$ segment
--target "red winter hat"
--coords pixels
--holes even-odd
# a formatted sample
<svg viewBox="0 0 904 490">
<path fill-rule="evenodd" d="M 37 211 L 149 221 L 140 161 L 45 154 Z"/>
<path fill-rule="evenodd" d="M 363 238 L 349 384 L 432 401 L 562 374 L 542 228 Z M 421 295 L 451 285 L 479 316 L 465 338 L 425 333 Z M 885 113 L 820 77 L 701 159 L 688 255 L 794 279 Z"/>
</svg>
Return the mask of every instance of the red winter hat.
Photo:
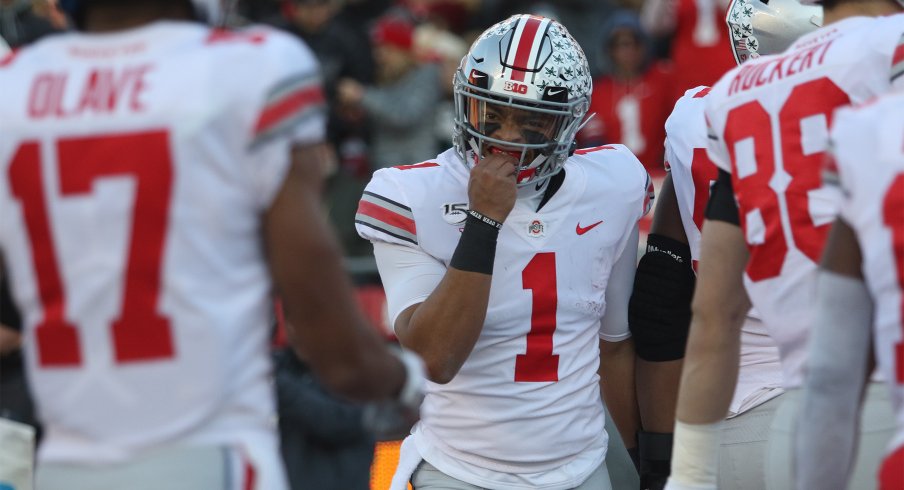
<svg viewBox="0 0 904 490">
<path fill-rule="evenodd" d="M 390 45 L 409 52 L 413 48 L 414 30 L 414 26 L 408 21 L 402 18 L 396 17 L 384 17 L 376 22 L 371 31 L 371 40 L 375 46 L 384 45 Z"/>
</svg>

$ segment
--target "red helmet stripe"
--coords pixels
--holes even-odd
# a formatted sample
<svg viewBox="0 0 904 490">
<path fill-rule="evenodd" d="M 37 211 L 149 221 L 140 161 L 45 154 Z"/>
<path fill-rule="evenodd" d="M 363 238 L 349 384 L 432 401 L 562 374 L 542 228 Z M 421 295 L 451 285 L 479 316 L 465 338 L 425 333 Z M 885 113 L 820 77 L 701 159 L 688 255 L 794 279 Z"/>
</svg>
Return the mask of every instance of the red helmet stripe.
<svg viewBox="0 0 904 490">
<path fill-rule="evenodd" d="M 520 23 L 514 35 L 518 37 L 514 43 L 516 46 L 513 59 L 510 63 L 515 69 L 511 70 L 511 79 L 515 81 L 524 81 L 525 75 L 525 70 L 529 68 L 528 63 L 531 58 L 531 54 L 535 51 L 535 39 L 544 21 L 543 19 L 531 16 L 526 19 L 524 23 Z"/>
</svg>

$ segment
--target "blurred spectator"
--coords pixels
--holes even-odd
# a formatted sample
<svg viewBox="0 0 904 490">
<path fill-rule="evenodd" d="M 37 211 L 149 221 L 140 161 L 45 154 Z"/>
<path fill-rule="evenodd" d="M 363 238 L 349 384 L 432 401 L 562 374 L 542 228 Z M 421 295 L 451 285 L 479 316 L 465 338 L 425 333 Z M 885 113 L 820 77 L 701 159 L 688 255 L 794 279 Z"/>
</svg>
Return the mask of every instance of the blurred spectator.
<svg viewBox="0 0 904 490">
<path fill-rule="evenodd" d="M 441 93 L 441 98 L 436 107 L 433 123 L 437 154 L 452 146 L 454 100 L 453 95 L 452 78 L 461 61 L 462 57 L 467 53 L 468 45 L 458 36 L 450 31 L 441 29 L 432 24 L 427 24 L 418 27 L 415 32 L 415 52 L 418 59 L 435 62 L 439 68 L 439 74 L 438 81 Z"/>
<path fill-rule="evenodd" d="M 0 0 L 0 35 L 12 49 L 35 41 L 45 35 L 66 29 L 66 17 L 58 9 L 55 0 Z"/>
<path fill-rule="evenodd" d="M 515 14 L 527 13 L 536 14 L 556 19 L 564 25 L 579 44 L 583 47 L 592 74 L 600 74 L 604 67 L 600 61 L 600 27 L 606 23 L 614 6 L 622 0 L 480 0 L 475 8 L 469 28 L 472 32 L 464 37 L 469 42 L 473 41 L 486 27 Z"/>
<path fill-rule="evenodd" d="M 374 438 L 363 426 L 363 409 L 358 405 L 338 399 L 327 392 L 315 378 L 307 365 L 298 359 L 293 349 L 286 347 L 274 352 L 273 357 L 279 416 L 279 426 L 282 452 L 291 490 L 367 490 L 370 484 L 370 467 L 373 459 L 375 444 Z"/>
<path fill-rule="evenodd" d="M 359 33 L 363 38 L 367 38 L 368 29 L 376 19 L 380 17 L 394 4 L 396 0 L 343 0 L 344 6 L 339 17 L 357 33 Z"/>
<path fill-rule="evenodd" d="M 673 84 L 671 102 L 675 101 L 688 89 L 701 85 L 712 85 L 727 71 L 736 65 L 729 47 L 727 25 L 724 21 L 727 10 L 728 0 L 645 0 L 642 12 L 643 25 L 650 35 L 662 37 L 671 35 L 671 58 L 675 75 Z"/>
<path fill-rule="evenodd" d="M 627 11 L 621 11 L 613 15 L 605 30 L 606 34 L 603 46 L 610 72 L 594 79 L 590 113 L 597 113 L 586 125 L 578 135 L 579 146 L 587 147 L 610 143 L 620 143 L 626 145 L 652 174 L 663 173 L 663 155 L 664 125 L 672 106 L 670 87 L 672 73 L 666 63 L 652 60 L 648 37 L 643 33 L 637 13 Z"/>
<path fill-rule="evenodd" d="M 435 64 L 418 62 L 413 49 L 413 38 L 414 26 L 403 17 L 394 16 L 381 18 L 374 27 L 372 34 L 377 73 L 377 85 L 366 86 L 352 79 L 342 79 L 338 86 L 338 99 L 340 104 L 363 107 L 373 128 L 372 151 L 372 168 L 377 169 L 409 162 L 418 162 L 436 155 L 432 121 L 437 104 L 441 96 L 438 82 L 438 69 Z"/>
<path fill-rule="evenodd" d="M 472 18 L 483 0 L 402 0 L 398 3 L 403 4 L 417 19 L 444 31 L 448 31 L 458 35 L 463 34 L 470 24 Z"/>
<path fill-rule="evenodd" d="M 374 67 L 369 41 L 356 33 L 337 16 L 342 4 L 341 0 L 290 0 L 285 3 L 284 15 L 288 21 L 287 29 L 305 41 L 314 52 L 320 64 L 323 82 L 330 110 L 328 125 L 328 139 L 334 150 L 338 167 L 334 168 L 327 183 L 326 195 L 332 224 L 336 230 L 346 255 L 358 255 L 370 252 L 363 249 L 364 241 L 358 237 L 353 225 L 356 203 L 370 175 L 368 132 L 367 122 L 362 107 L 338 103 L 336 87 L 339 79 L 348 78 L 368 85 L 374 81 Z"/>
<path fill-rule="evenodd" d="M 364 83 L 370 83 L 373 78 L 373 61 L 367 44 L 362 44 L 355 39 L 355 35 L 350 28 L 335 18 L 341 6 L 340 0 L 292 0 L 286 13 L 289 17 L 290 24 L 288 30 L 301 37 L 314 52 L 320 63 L 325 88 L 328 92 L 335 93 L 335 84 L 340 78 L 349 77 Z"/>
<path fill-rule="evenodd" d="M 259 23 L 274 24 L 278 25 L 284 21 L 282 11 L 292 0 L 245 0 L 236 2 L 236 9 L 238 14 L 252 22 Z"/>
</svg>

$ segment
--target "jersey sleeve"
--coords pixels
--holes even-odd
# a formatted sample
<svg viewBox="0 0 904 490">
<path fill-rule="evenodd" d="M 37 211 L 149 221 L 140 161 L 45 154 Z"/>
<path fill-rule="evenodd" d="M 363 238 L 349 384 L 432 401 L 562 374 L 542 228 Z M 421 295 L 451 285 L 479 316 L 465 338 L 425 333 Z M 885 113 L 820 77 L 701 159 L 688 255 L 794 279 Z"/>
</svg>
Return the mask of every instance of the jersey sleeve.
<svg viewBox="0 0 904 490">
<path fill-rule="evenodd" d="M 256 102 L 250 121 L 248 144 L 249 177 L 254 188 L 258 204 L 262 207 L 268 206 L 279 190 L 291 163 L 291 150 L 293 146 L 317 143 L 325 140 L 326 124 L 326 106 L 317 62 L 313 54 L 307 46 L 289 35 L 272 29 L 266 29 L 259 55 L 259 81 L 249 94 Z"/>
<path fill-rule="evenodd" d="M 645 180 L 642 209 L 640 218 L 642 218 L 648 214 L 652 210 L 655 200 L 655 189 L 652 178 L 648 172 L 645 172 Z"/>
<path fill-rule="evenodd" d="M 447 272 L 445 265 L 419 248 L 408 247 L 386 242 L 374 242 L 374 255 L 382 283 L 386 296 L 388 316 L 393 329 L 400 314 L 411 306 L 424 302 L 440 283 Z"/>
<path fill-rule="evenodd" d="M 401 187 L 395 178 L 399 170 L 391 168 L 387 168 L 376 171 L 372 179 L 363 192 L 355 217 L 356 230 L 361 237 L 372 242 L 384 242 L 413 247 L 418 247 L 417 228 L 411 206 Z"/>
<path fill-rule="evenodd" d="M 728 150 L 722 134 L 718 129 L 716 112 L 717 108 L 714 103 L 717 99 L 715 94 L 708 96 L 704 113 L 706 125 L 706 129 L 707 143 L 706 148 L 709 159 L 720 169 L 730 173 L 731 171 L 731 164 Z"/>
<path fill-rule="evenodd" d="M 608 280 L 605 293 L 606 309 L 600 323 L 599 336 L 603 341 L 616 342 L 627 339 L 631 336 L 629 328 L 628 315 L 628 307 L 633 287 L 636 268 L 639 238 L 639 226 L 635 224 L 619 256 L 614 265 Z"/>
<path fill-rule="evenodd" d="M 829 147 L 824 165 L 822 174 L 824 183 L 838 189 L 842 196 L 842 203 L 839 214 L 842 219 L 849 222 L 855 218 L 847 213 L 855 211 L 850 204 L 858 171 L 862 172 L 862 162 L 872 157 L 863 153 L 865 149 L 872 147 L 874 143 L 873 134 L 869 129 L 874 127 L 869 120 L 877 116 L 870 111 L 858 110 L 848 107 L 836 112 L 830 134 Z"/>
<path fill-rule="evenodd" d="M 888 34 L 893 41 L 891 51 L 889 69 L 889 80 L 892 91 L 901 91 L 904 87 L 904 14 L 899 14 L 883 19 L 890 31 Z M 882 43 L 887 44 L 887 37 Z"/>
<path fill-rule="evenodd" d="M 637 213 L 636 218 L 640 220 L 650 212 L 654 204 L 655 194 L 653 180 L 643 165 L 632 151 L 622 144 L 611 144 L 596 147 L 577 150 L 574 155 L 586 158 L 591 166 L 601 165 L 610 168 L 617 168 L 617 179 L 621 184 L 622 188 L 627 190 L 626 199 L 636 206 Z"/>
<path fill-rule="evenodd" d="M 645 216 L 652 210 L 655 199 L 655 188 L 652 178 L 646 169 L 633 152 L 625 146 L 620 144 L 603 146 L 599 148 L 605 149 L 614 150 L 617 155 L 625 160 L 625 168 L 631 169 L 631 172 L 624 175 L 630 176 L 628 182 L 631 189 L 631 199 L 638 199 L 635 201 L 638 211 L 637 220 L 641 219 Z M 604 158 L 608 157 L 609 153 L 599 153 L 600 157 Z M 635 193 L 635 189 L 640 192 Z"/>
</svg>

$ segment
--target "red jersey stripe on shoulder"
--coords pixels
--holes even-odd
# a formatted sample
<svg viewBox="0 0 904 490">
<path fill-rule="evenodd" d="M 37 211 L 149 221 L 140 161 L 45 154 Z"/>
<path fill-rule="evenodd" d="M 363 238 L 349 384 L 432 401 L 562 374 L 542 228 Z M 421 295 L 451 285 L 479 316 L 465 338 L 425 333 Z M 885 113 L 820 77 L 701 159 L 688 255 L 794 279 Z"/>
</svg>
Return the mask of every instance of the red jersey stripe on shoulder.
<svg viewBox="0 0 904 490">
<path fill-rule="evenodd" d="M 616 147 L 609 145 L 600 146 L 578 149 L 574 152 L 578 155 L 583 155 L 594 152 L 604 150 L 612 150 Z"/>
<path fill-rule="evenodd" d="M 20 48 L 16 48 L 11 51 L 1 58 L 0 59 L 0 68 L 5 68 L 12 64 L 13 60 L 17 57 L 20 52 Z"/>
<path fill-rule="evenodd" d="M 373 219 L 391 226 L 405 231 L 416 236 L 416 225 L 414 220 L 374 203 L 363 200 L 360 200 L 357 214 L 369 217 Z"/>
<path fill-rule="evenodd" d="M 902 75 L 904 75 L 904 35 L 902 35 L 898 42 L 898 43 L 892 57 L 890 74 L 891 74 L 890 78 L 893 82 Z"/>
<path fill-rule="evenodd" d="M 693 95 L 693 98 L 700 98 L 704 97 L 710 93 L 711 89 L 711 87 L 705 87 Z"/>
<path fill-rule="evenodd" d="M 904 61 L 904 33 L 899 40 L 896 48 L 893 54 L 892 61 L 892 66 L 900 62 Z"/>
<path fill-rule="evenodd" d="M 262 32 L 238 32 L 227 29 L 220 28 L 212 30 L 205 41 L 206 46 L 225 42 L 245 42 L 253 44 L 262 44 L 266 39 L 266 34 Z"/>
<path fill-rule="evenodd" d="M 409 165 L 403 165 L 391 167 L 400 170 L 408 170 L 424 168 L 437 167 L 440 165 L 435 162 L 424 162 L 424 163 Z"/>
<path fill-rule="evenodd" d="M 310 106 L 320 105 L 325 103 L 325 97 L 319 85 L 309 85 L 290 93 L 267 106 L 262 112 L 255 126 L 254 134 L 260 134 L 277 125 L 281 122 L 294 116 Z"/>
</svg>

